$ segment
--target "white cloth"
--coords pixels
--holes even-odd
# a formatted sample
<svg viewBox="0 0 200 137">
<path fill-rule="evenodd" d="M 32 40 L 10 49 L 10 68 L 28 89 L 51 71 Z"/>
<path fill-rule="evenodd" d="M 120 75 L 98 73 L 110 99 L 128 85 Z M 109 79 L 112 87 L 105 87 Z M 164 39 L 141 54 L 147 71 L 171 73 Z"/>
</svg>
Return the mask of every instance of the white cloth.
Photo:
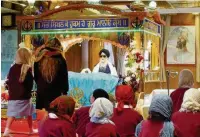
<svg viewBox="0 0 200 137">
<path fill-rule="evenodd" d="M 84 74 L 91 73 L 91 70 L 88 68 L 86 68 L 82 70 L 81 73 L 86 73 Z"/>
<path fill-rule="evenodd" d="M 182 105 L 181 104 L 181 108 L 180 111 L 183 112 L 200 112 L 200 90 L 193 88 L 191 88 L 185 92 Z"/>
<path fill-rule="evenodd" d="M 49 115 L 49 118 L 56 119 L 58 118 L 56 114 L 52 113 L 47 114 Z"/>
<path fill-rule="evenodd" d="M 110 56 L 108 60 L 113 64 L 115 64 L 114 57 L 112 44 L 108 42 L 104 42 L 104 49 L 106 49 L 110 52 Z"/>
<path fill-rule="evenodd" d="M 94 123 L 98 123 L 102 124 L 109 123 L 114 124 L 109 118 L 112 116 L 113 112 L 113 107 L 114 109 L 113 105 L 108 99 L 104 98 L 97 98 L 92 105 L 90 109 L 89 116 L 91 117 L 90 121 Z"/>
<path fill-rule="evenodd" d="M 108 60 L 108 65 L 110 69 L 111 73 L 111 75 L 116 76 L 118 76 L 116 69 Z M 98 73 L 99 71 L 100 63 L 99 63 L 94 67 L 93 72 L 94 73 Z"/>
</svg>

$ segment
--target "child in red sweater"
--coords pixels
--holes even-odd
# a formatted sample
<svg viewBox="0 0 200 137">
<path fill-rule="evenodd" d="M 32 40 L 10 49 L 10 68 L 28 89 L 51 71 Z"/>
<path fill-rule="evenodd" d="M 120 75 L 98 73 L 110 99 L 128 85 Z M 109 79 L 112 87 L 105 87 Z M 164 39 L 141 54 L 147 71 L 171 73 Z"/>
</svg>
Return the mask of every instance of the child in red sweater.
<svg viewBox="0 0 200 137">
<path fill-rule="evenodd" d="M 76 132 L 78 135 L 78 137 L 84 137 L 85 135 L 86 130 L 86 126 L 90 121 L 89 112 L 90 106 L 85 106 L 87 107 L 82 107 L 76 111 L 75 112 L 72 118 L 76 128 Z M 91 100 L 90 100 L 92 104 L 97 98 L 101 97 L 109 99 L 109 95 L 108 94 L 105 90 L 101 89 L 97 89 L 95 90 L 94 91 L 92 97 L 91 95 Z"/>
<path fill-rule="evenodd" d="M 75 108 L 75 103 L 74 99 L 65 95 L 63 95 L 58 97 L 53 101 L 51 102 L 48 116 L 47 117 L 47 118 L 42 121 L 41 122 L 39 126 L 39 136 L 42 137 L 76 137 L 76 133 L 75 128 L 73 125 L 72 121 L 70 120 Z"/>
<path fill-rule="evenodd" d="M 111 117 L 113 113 L 113 105 L 108 99 L 104 98 L 99 98 L 95 100 L 95 101 L 92 105 L 90 109 L 89 116 L 91 117 L 89 122 L 86 127 L 86 137 L 117 137 L 117 133 L 115 124 L 110 120 Z"/>
<path fill-rule="evenodd" d="M 149 110 L 149 116 L 148 120 L 145 120 L 138 124 L 136 128 L 135 135 L 137 137 L 182 137 L 178 128 L 171 122 L 172 106 L 172 101 L 170 97 L 166 95 L 162 94 L 158 94 L 153 97 Z"/>
<path fill-rule="evenodd" d="M 178 126 L 183 135 L 182 137 L 200 137 L 200 90 L 192 88 L 186 91 L 184 96 L 182 106 L 181 104 L 181 109 L 175 113 L 174 113 L 172 117 L 172 121 Z"/>
<path fill-rule="evenodd" d="M 29 50 L 25 48 L 21 48 L 17 50 L 15 61 L 15 64 L 11 67 L 8 75 L 8 79 L 6 83 L 8 87 L 9 95 L 8 107 L 7 114 L 8 117 L 6 127 L 3 136 L 9 136 L 10 132 L 10 128 L 13 121 L 14 121 L 15 117 L 20 117 L 27 116 L 27 121 L 29 126 L 30 132 L 31 133 L 38 132 L 35 130 L 33 130 L 32 125 L 32 114 L 33 114 L 35 110 L 32 103 L 31 102 L 31 94 L 33 83 L 33 78 L 31 70 L 31 54 Z"/>
<path fill-rule="evenodd" d="M 118 134 L 119 132 L 120 137 L 135 137 L 135 129 L 138 123 L 139 124 L 142 120 L 143 119 L 142 117 L 138 112 L 133 109 L 135 105 L 134 104 L 134 95 L 131 87 L 127 85 L 121 85 L 116 87 L 116 91 L 115 94 L 117 102 L 117 108 L 114 109 L 114 115 L 111 120 L 114 122 L 117 128 Z"/>
</svg>

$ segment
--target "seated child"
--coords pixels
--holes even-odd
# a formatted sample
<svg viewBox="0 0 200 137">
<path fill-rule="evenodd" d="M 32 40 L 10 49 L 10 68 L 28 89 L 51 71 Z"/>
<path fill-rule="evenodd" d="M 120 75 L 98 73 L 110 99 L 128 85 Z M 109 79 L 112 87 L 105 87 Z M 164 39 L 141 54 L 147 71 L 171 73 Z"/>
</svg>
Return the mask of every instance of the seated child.
<svg viewBox="0 0 200 137">
<path fill-rule="evenodd" d="M 149 116 L 148 120 L 145 120 L 141 122 L 137 125 L 135 133 L 135 137 L 182 137 L 177 127 L 171 122 L 172 108 L 172 102 L 171 98 L 167 95 L 162 94 L 158 94 L 154 96 L 150 105 L 149 112 Z"/>
<path fill-rule="evenodd" d="M 85 133 L 85 129 L 88 122 L 89 123 L 90 120 L 89 113 L 90 106 L 85 106 L 87 107 L 81 107 L 80 109 L 76 110 L 72 118 L 76 128 L 76 132 L 78 135 L 78 137 L 84 137 Z M 93 95 L 91 97 L 91 103 L 93 103 L 97 98 L 102 97 L 109 99 L 109 95 L 108 94 L 105 90 L 101 89 L 96 89 L 95 91 L 94 89 Z"/>
<path fill-rule="evenodd" d="M 183 100 L 183 104 L 182 102 L 181 108 L 180 110 L 174 113 L 173 113 L 172 117 L 172 121 L 179 127 L 180 131 L 184 136 L 181 137 L 200 137 L 200 90 L 194 88 L 190 88 L 192 89 L 187 90 L 184 95 Z"/>
<path fill-rule="evenodd" d="M 68 96 L 64 95 L 57 97 L 55 100 L 50 103 L 50 107 L 48 115 L 46 119 L 42 120 L 39 126 L 39 136 L 42 137 L 76 137 L 76 133 L 75 129 L 71 120 L 70 120 L 75 108 L 75 103 L 74 99 Z"/>
<path fill-rule="evenodd" d="M 117 108 L 114 109 L 114 114 L 111 120 L 114 122 L 117 128 L 118 134 L 119 132 L 120 137 L 135 137 L 135 129 L 137 125 L 141 122 L 143 118 L 142 117 L 138 112 L 134 110 L 134 94 L 131 87 L 127 85 L 121 85 L 116 87 L 116 92 L 115 92 L 117 103 Z"/>
<path fill-rule="evenodd" d="M 104 98 L 99 98 L 95 100 L 90 109 L 89 116 L 91 117 L 89 122 L 86 127 L 86 137 L 117 137 L 117 133 L 115 124 L 110 120 L 110 119 L 113 114 L 113 105 L 108 99 Z"/>
</svg>

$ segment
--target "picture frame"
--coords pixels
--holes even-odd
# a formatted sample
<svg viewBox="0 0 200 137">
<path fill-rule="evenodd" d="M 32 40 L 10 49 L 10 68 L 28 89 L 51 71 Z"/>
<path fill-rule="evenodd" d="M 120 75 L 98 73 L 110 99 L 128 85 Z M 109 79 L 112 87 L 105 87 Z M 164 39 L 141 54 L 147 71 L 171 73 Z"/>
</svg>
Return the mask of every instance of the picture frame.
<svg viewBox="0 0 200 137">
<path fill-rule="evenodd" d="M 195 54 L 196 56 L 195 50 L 196 46 L 195 41 L 195 26 L 171 26 L 170 29 L 169 34 L 168 41 L 166 49 L 166 64 L 169 65 L 195 65 L 196 61 Z"/>
</svg>

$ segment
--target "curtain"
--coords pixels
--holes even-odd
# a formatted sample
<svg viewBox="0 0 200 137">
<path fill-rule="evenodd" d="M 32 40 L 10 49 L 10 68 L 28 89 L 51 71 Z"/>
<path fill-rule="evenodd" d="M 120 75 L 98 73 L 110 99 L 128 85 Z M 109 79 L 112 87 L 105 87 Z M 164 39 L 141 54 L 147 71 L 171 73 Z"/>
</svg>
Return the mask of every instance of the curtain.
<svg viewBox="0 0 200 137">
<path fill-rule="evenodd" d="M 200 15 L 199 14 L 195 16 L 195 23 L 196 37 L 196 81 L 199 82 L 200 82 Z"/>
<path fill-rule="evenodd" d="M 162 40 L 161 38 L 160 54 L 160 81 L 166 82 L 166 76 L 165 67 L 164 58 L 165 48 L 166 50 L 169 35 L 171 20 L 171 16 L 169 15 L 167 15 L 166 20 L 166 26 L 163 27 L 163 32 L 162 30 L 163 36 Z"/>
<path fill-rule="evenodd" d="M 110 53 L 109 61 L 115 66 L 115 63 L 113 51 L 112 44 L 108 42 L 104 42 L 104 48 L 107 49 Z"/>
<path fill-rule="evenodd" d="M 125 67 L 124 63 L 125 57 L 126 49 L 122 48 L 124 49 L 120 48 L 117 48 L 117 55 L 116 53 L 117 57 L 117 71 L 118 75 L 126 76 L 125 75 Z"/>
</svg>

